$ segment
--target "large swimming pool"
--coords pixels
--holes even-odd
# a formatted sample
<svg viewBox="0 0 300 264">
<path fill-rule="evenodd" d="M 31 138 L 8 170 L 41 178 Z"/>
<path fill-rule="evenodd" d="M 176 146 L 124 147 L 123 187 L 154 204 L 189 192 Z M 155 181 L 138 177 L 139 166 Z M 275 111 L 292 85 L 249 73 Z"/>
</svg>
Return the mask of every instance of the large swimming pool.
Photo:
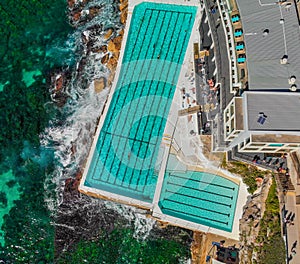
<svg viewBox="0 0 300 264">
<path fill-rule="evenodd" d="M 236 183 L 226 178 L 213 174 L 205 172 L 189 171 L 184 172 L 166 171 L 159 203 L 159 207 L 164 214 L 218 229 L 231 232 L 234 218 L 237 199 L 239 191 L 239 185 Z"/>
<path fill-rule="evenodd" d="M 151 3 L 141 3 L 134 8 L 119 77 L 118 82 L 107 112 L 88 171 L 84 185 L 102 190 L 107 191 L 148 202 L 152 202 L 157 181 L 157 174 L 155 167 L 162 136 L 185 54 L 194 22 L 196 13 L 196 7 Z"/>
</svg>

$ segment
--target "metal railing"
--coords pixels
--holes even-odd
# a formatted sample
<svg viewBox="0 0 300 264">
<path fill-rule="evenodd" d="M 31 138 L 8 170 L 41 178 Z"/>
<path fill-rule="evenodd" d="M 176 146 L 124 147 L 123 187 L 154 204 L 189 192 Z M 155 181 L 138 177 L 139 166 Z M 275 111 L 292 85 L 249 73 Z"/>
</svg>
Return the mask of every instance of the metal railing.
<svg viewBox="0 0 300 264">
<path fill-rule="evenodd" d="M 273 172 L 277 172 L 275 167 L 273 166 L 269 166 L 263 163 L 253 163 L 253 157 L 249 155 L 243 153 L 237 152 L 236 147 L 235 147 L 229 152 L 230 154 L 229 156 L 228 154 L 228 159 L 231 158 L 232 160 L 236 160 L 260 167 L 267 170 L 271 170 Z"/>
</svg>

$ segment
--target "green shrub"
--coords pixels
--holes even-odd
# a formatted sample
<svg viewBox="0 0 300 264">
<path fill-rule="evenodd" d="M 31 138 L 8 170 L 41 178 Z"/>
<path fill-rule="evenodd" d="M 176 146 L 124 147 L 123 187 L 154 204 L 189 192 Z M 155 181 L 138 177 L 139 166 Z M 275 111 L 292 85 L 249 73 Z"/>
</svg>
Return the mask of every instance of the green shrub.
<svg viewBox="0 0 300 264">
<path fill-rule="evenodd" d="M 234 161 L 229 163 L 228 163 L 225 168 L 226 169 L 232 173 L 238 174 L 242 176 L 243 181 L 248 187 L 248 189 L 249 193 L 253 194 L 253 193 L 257 188 L 256 180 L 255 179 L 259 177 L 262 178 L 270 172 L 268 171 L 263 171 L 256 168 L 255 166 L 240 162 Z"/>
<path fill-rule="evenodd" d="M 91 264 L 106 263 L 110 264 L 117 263 L 134 263 L 153 264 L 151 263 L 160 264 L 168 264 L 179 263 L 179 261 L 182 257 L 189 258 L 190 256 L 190 252 L 189 247 L 184 246 L 180 243 L 172 240 L 162 239 L 151 240 L 149 239 L 141 241 L 133 237 L 133 228 L 117 228 L 110 233 L 104 232 L 95 241 L 81 241 L 70 251 L 63 253 L 57 261 L 58 264 L 79 263 L 87 263 Z"/>
<path fill-rule="evenodd" d="M 270 188 L 266 202 L 266 209 L 263 217 L 260 224 L 259 238 L 258 242 L 262 242 L 262 246 L 258 248 L 259 256 L 259 263 L 264 264 L 274 264 L 272 263 L 281 264 L 285 264 L 285 247 L 283 239 L 281 235 L 281 230 L 280 211 L 279 202 L 276 190 L 276 183 L 273 177 L 273 182 Z"/>
</svg>

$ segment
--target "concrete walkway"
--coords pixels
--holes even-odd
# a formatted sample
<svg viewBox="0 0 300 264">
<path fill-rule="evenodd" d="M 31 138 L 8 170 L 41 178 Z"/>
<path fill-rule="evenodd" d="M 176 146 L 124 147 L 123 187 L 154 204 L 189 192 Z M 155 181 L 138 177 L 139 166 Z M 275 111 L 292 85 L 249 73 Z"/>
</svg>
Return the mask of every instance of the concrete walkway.
<svg viewBox="0 0 300 264">
<path fill-rule="evenodd" d="M 289 257 L 293 256 L 292 260 L 291 258 L 287 263 L 292 264 L 299 264 L 300 262 L 300 205 L 297 205 L 296 200 L 296 196 L 300 195 L 300 185 L 297 185 L 297 172 L 292 161 L 290 157 L 288 157 L 287 161 L 289 169 L 290 169 L 290 176 L 293 184 L 295 188 L 295 191 L 289 191 L 284 198 L 285 206 L 288 214 L 290 212 L 295 213 L 295 217 L 293 221 L 295 225 L 286 225 L 287 237 L 287 246 L 288 250 L 287 253 L 287 257 Z M 295 248 L 296 254 L 294 257 L 291 251 L 294 243 L 297 241 L 297 244 Z"/>
<path fill-rule="evenodd" d="M 294 264 L 299 264 L 300 262 L 300 244 L 299 227 L 299 222 L 300 210 L 299 206 L 296 206 L 296 199 L 295 192 L 288 192 L 285 197 L 285 207 L 287 211 L 287 216 L 291 211 L 291 213 L 295 213 L 294 224 L 294 225 L 289 224 L 285 224 L 287 233 L 287 256 L 289 260 L 287 263 Z M 297 244 L 294 248 L 296 252 L 296 255 L 293 255 L 292 251 L 295 241 L 297 241 Z"/>
</svg>

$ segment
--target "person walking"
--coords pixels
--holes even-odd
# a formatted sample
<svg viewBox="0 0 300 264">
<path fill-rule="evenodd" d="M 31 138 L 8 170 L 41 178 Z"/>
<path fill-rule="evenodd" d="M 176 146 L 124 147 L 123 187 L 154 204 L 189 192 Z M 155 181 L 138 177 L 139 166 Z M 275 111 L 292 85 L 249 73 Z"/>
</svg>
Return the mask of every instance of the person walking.
<svg viewBox="0 0 300 264">
<path fill-rule="evenodd" d="M 285 219 L 287 221 L 289 221 L 292 215 L 292 212 L 289 212 Z"/>
<path fill-rule="evenodd" d="M 293 248 L 294 250 L 297 246 L 297 239 L 292 245 L 291 249 L 293 252 Z"/>
<path fill-rule="evenodd" d="M 295 213 L 293 213 L 290 219 L 292 222 L 294 221 L 295 217 Z"/>
</svg>

